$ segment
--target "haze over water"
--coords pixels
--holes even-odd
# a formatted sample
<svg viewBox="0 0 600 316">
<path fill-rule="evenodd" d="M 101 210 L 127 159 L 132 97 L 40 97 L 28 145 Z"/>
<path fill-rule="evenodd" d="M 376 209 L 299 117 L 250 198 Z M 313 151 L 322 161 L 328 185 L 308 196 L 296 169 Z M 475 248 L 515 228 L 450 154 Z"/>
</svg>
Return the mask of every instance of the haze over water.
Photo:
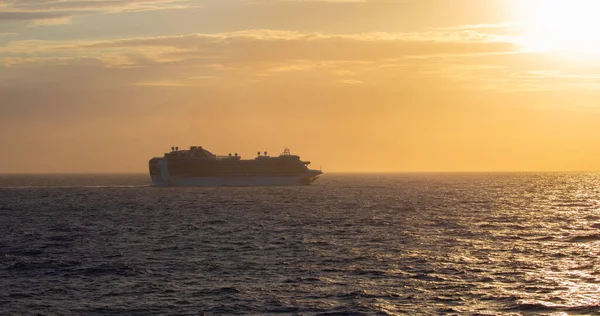
<svg viewBox="0 0 600 316">
<path fill-rule="evenodd" d="M 237 314 L 310 315 L 587 315 L 600 314 L 598 257 L 600 249 L 600 175 L 595 173 L 486 173 L 475 174 L 326 174 L 311 186 L 235 188 L 151 188 L 147 175 L 107 176 L 0 176 L 0 312 L 7 315 L 229 315 Z"/>
</svg>

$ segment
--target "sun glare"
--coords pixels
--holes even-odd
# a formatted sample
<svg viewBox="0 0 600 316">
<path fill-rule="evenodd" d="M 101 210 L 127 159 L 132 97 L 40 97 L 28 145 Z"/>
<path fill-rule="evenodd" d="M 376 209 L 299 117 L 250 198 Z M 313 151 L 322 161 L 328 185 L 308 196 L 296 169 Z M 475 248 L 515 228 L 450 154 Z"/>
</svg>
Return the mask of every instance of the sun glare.
<svg viewBox="0 0 600 316">
<path fill-rule="evenodd" d="M 527 0 L 520 3 L 524 19 L 523 44 L 533 50 L 546 51 L 558 51 L 580 53 L 592 53 L 600 55 L 600 15 L 600 0 Z"/>
</svg>

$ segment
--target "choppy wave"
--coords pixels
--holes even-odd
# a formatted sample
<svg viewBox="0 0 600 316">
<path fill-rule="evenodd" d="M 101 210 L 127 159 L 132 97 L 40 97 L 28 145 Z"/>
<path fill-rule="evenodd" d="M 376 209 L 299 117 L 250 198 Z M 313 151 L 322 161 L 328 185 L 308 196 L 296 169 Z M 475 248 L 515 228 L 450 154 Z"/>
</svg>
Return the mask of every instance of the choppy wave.
<svg viewBox="0 0 600 316">
<path fill-rule="evenodd" d="M 600 232 L 598 233 L 596 233 L 584 235 L 580 235 L 569 238 L 568 241 L 575 242 L 587 242 L 600 241 Z"/>
</svg>

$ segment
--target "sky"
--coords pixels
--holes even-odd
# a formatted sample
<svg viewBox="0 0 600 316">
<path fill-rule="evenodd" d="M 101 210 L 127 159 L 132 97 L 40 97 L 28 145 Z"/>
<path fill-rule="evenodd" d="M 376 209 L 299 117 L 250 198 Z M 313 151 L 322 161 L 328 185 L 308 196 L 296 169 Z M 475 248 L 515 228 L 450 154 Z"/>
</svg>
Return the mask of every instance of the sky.
<svg viewBox="0 0 600 316">
<path fill-rule="evenodd" d="M 285 147 L 326 172 L 534 171 L 600 171 L 600 20 L 593 15 L 600 10 L 600 2 L 591 0 L 169 0 L 0 0 L 0 173 L 109 172 L 147 172 L 149 158 L 162 155 L 172 147 L 202 146 L 216 154 L 238 153 L 244 158 L 254 158 L 257 151 L 278 155 Z"/>
</svg>

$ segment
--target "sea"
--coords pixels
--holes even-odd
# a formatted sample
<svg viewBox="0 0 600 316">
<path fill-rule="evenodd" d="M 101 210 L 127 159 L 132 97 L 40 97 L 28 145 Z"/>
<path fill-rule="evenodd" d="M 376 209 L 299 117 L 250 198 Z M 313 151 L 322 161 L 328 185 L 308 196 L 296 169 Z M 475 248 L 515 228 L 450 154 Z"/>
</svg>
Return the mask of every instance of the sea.
<svg viewBox="0 0 600 316">
<path fill-rule="evenodd" d="M 408 173 L 404 174 L 326 174 L 309 186 L 269 187 L 189 187 L 151 188 L 148 175 L 0 175 L 0 315 L 481 315 L 600 315 L 600 173 Z"/>
</svg>

